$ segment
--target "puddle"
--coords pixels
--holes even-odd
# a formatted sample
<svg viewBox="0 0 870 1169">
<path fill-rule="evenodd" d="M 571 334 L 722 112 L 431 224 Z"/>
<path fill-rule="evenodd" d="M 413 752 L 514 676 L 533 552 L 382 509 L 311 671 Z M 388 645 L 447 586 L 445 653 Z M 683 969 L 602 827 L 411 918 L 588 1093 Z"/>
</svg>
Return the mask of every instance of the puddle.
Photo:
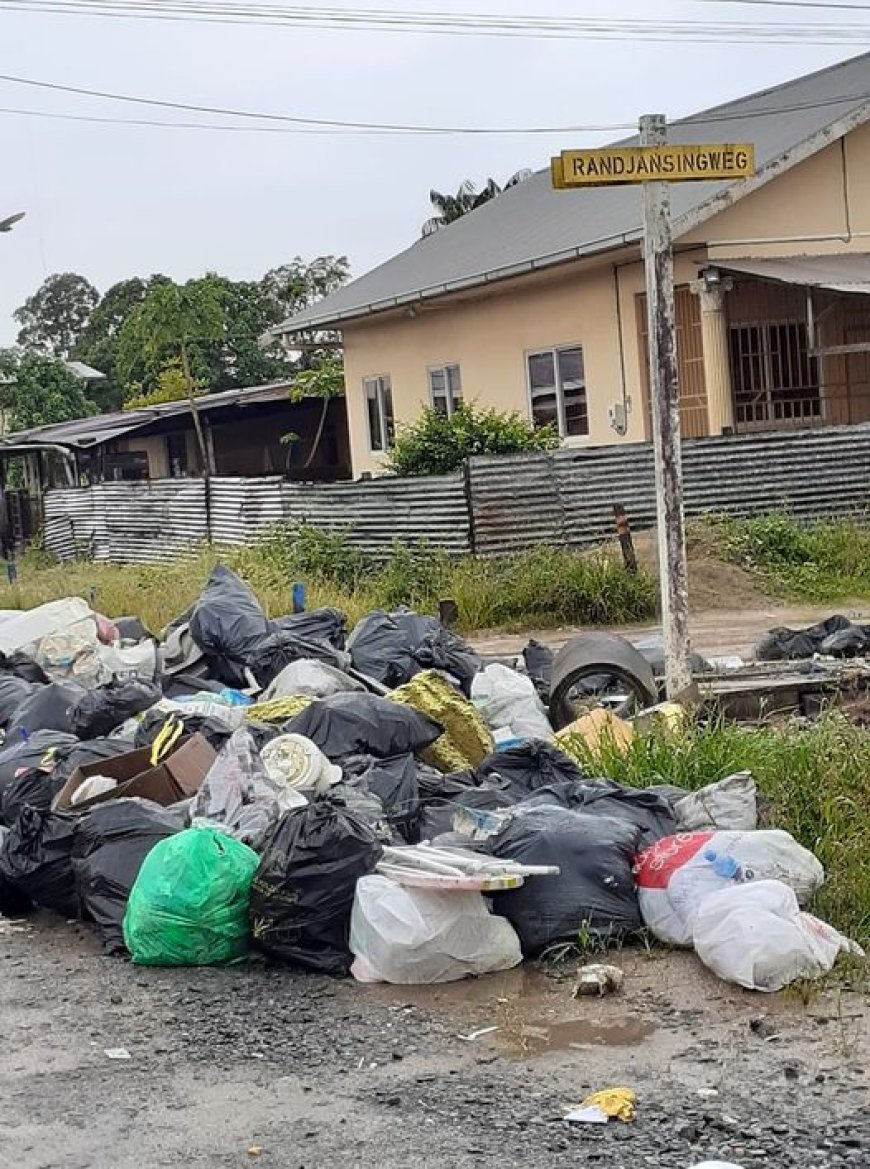
<svg viewBox="0 0 870 1169">
<path fill-rule="evenodd" d="M 497 1033 L 493 1034 L 492 1039 L 510 1053 L 526 1055 L 596 1046 L 629 1046 L 639 1044 L 658 1030 L 657 1025 L 635 1016 L 627 1016 L 600 1023 L 585 1019 L 537 1023 L 522 1021 L 504 1027 Z"/>
</svg>

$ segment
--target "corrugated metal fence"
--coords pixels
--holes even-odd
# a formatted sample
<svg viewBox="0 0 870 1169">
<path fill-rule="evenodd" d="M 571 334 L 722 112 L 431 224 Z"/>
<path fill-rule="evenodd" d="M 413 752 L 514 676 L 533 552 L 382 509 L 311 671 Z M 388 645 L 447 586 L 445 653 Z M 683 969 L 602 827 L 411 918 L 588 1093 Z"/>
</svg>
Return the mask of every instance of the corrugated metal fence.
<svg viewBox="0 0 870 1169">
<path fill-rule="evenodd" d="M 648 443 L 558 452 L 542 455 L 472 458 L 464 474 L 409 480 L 384 479 L 354 483 L 290 484 L 277 477 L 213 479 L 206 510 L 206 485 L 200 480 L 166 480 L 53 491 L 45 496 L 45 544 L 63 560 L 80 554 L 111 561 L 151 561 L 185 554 L 207 538 L 208 514 L 214 543 L 248 543 L 282 520 L 349 532 L 350 541 L 369 552 L 387 551 L 395 539 L 407 542 L 424 539 L 455 554 L 473 550 L 483 555 L 496 555 L 543 543 L 580 547 L 611 537 L 613 503 L 623 504 L 636 531 L 656 523 L 652 452 Z M 686 510 L 692 517 L 711 511 L 745 515 L 781 508 L 806 519 L 870 510 L 870 424 L 843 428 L 691 440 L 683 445 Z"/>
</svg>

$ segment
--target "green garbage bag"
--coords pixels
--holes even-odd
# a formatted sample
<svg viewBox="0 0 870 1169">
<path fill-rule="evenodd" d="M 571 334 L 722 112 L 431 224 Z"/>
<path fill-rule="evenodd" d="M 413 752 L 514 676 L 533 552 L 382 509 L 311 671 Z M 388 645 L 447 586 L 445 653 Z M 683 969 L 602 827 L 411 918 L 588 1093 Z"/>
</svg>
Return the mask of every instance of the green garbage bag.
<svg viewBox="0 0 870 1169">
<path fill-rule="evenodd" d="M 251 883 L 260 858 L 246 845 L 213 828 L 191 828 L 157 843 L 144 861 L 132 889 L 123 922 L 124 940 L 135 964 L 158 966 L 209 965 L 232 962 L 246 955 L 248 940 L 248 913 Z"/>
</svg>

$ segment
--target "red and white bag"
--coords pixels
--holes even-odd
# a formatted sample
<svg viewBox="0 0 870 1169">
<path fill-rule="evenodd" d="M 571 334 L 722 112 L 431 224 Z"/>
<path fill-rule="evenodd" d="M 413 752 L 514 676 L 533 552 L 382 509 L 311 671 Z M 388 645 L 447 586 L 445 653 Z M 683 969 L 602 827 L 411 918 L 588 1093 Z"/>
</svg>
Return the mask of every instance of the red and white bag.
<svg viewBox="0 0 870 1169">
<path fill-rule="evenodd" d="M 687 946 L 692 944 L 694 918 L 701 904 L 712 893 L 740 884 L 763 879 L 779 880 L 792 889 L 801 904 L 805 904 L 824 881 L 824 869 L 815 856 L 796 842 L 789 833 L 778 830 L 681 833 L 663 838 L 638 855 L 634 868 L 639 903 L 644 923 L 658 939 L 674 945 Z"/>
</svg>

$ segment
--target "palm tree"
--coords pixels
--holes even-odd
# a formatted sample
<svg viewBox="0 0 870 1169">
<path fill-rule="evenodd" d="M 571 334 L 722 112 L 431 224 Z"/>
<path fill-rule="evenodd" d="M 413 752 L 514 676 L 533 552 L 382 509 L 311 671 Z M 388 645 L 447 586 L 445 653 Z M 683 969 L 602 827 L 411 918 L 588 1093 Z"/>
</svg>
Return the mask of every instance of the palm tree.
<svg viewBox="0 0 870 1169">
<path fill-rule="evenodd" d="M 506 190 L 529 178 L 532 173 L 529 169 L 522 169 L 509 178 L 502 188 L 491 176 L 479 191 L 471 180 L 466 179 L 461 184 L 454 195 L 441 193 L 433 188 L 430 192 L 430 201 L 437 214 L 425 222 L 421 233 L 425 237 L 446 226 L 491 200 Z"/>
</svg>

